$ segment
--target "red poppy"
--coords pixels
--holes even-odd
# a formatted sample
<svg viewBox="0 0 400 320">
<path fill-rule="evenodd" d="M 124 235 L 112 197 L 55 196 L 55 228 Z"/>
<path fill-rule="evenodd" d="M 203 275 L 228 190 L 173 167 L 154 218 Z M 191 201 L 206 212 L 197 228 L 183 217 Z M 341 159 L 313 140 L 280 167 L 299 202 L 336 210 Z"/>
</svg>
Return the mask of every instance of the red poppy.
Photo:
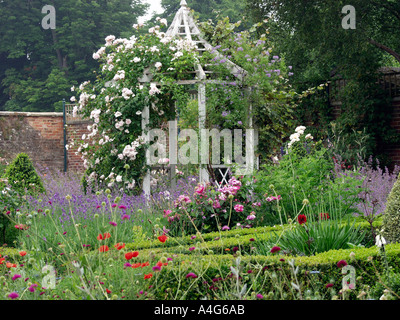
<svg viewBox="0 0 400 320">
<path fill-rule="evenodd" d="M 111 237 L 111 234 L 107 232 L 103 234 L 104 235 L 100 234 L 98 235 L 97 238 L 99 240 L 103 240 L 107 239 Z"/>
<path fill-rule="evenodd" d="M 141 263 L 135 263 L 137 264 L 133 264 L 132 267 L 132 268 L 136 268 L 134 269 L 141 267 Z"/>
<path fill-rule="evenodd" d="M 16 264 L 11 263 L 7 262 L 6 265 L 7 268 L 12 268 L 12 267 L 16 268 L 17 267 Z"/>
<path fill-rule="evenodd" d="M 110 290 L 106 288 L 106 292 L 109 294 L 111 294 L 111 290 Z"/>
<path fill-rule="evenodd" d="M 104 245 L 100 247 L 99 250 L 101 252 L 105 252 L 109 251 L 109 247 L 106 245 Z"/>
<path fill-rule="evenodd" d="M 166 241 L 168 237 L 165 235 L 161 235 L 163 236 L 159 236 L 158 239 L 160 242 L 165 243 L 165 241 Z"/>
<path fill-rule="evenodd" d="M 3 263 L 5 260 L 5 258 L 0 258 L 0 264 L 4 264 Z"/>
<path fill-rule="evenodd" d="M 163 264 L 160 260 L 156 265 L 156 266 L 161 267 L 163 266 Z"/>
<path fill-rule="evenodd" d="M 144 279 L 148 279 L 152 278 L 153 274 L 151 273 L 147 274 L 144 275 Z"/>
<path fill-rule="evenodd" d="M 139 254 L 140 253 L 136 251 L 134 252 L 129 252 L 125 254 L 125 258 L 128 260 L 132 260 L 131 259 L 138 256 Z"/>
<path fill-rule="evenodd" d="M 320 213 L 320 216 L 321 220 L 328 220 L 330 217 L 328 213 Z"/>
<path fill-rule="evenodd" d="M 144 262 L 146 263 L 142 263 L 141 266 L 142 268 L 148 266 L 149 266 L 149 262 Z"/>
<path fill-rule="evenodd" d="M 117 243 L 115 246 L 115 247 L 117 250 L 121 250 L 121 249 L 125 248 L 125 243 Z"/>
<path fill-rule="evenodd" d="M 306 223 L 307 219 L 306 215 L 300 214 L 302 215 L 299 215 L 297 219 L 299 224 L 301 225 L 305 223 Z"/>
<path fill-rule="evenodd" d="M 27 253 L 25 251 L 21 251 L 19 252 L 20 256 L 25 256 Z"/>
</svg>

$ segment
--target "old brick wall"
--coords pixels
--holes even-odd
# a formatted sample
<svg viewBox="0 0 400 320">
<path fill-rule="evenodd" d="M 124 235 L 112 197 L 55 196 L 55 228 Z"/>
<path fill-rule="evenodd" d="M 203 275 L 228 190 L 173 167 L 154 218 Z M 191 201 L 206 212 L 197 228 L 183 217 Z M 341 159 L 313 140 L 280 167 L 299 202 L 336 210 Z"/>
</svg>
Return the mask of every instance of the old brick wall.
<svg viewBox="0 0 400 320">
<path fill-rule="evenodd" d="M 88 121 L 78 121 L 74 122 L 72 121 L 67 123 L 67 144 L 69 144 L 73 141 L 81 139 L 84 134 L 88 135 L 89 131 L 87 128 L 93 122 Z M 85 170 L 83 166 L 83 161 L 80 156 L 77 152 L 77 147 L 70 147 L 67 151 L 68 167 L 68 171 L 78 172 L 82 172 Z"/>
<path fill-rule="evenodd" d="M 0 156 L 11 162 L 17 154 L 23 152 L 29 155 L 36 167 L 45 169 L 47 168 L 52 171 L 64 171 L 64 143 L 63 120 L 63 113 L 41 113 L 19 112 L 2 112 L 0 114 Z M 80 139 L 84 133 L 88 133 L 87 126 L 91 123 L 86 121 L 73 121 L 67 124 L 67 144 L 76 139 Z M 84 170 L 82 158 L 76 154 L 76 148 L 72 148 L 67 151 L 67 167 L 69 172 L 81 172 Z"/>
<path fill-rule="evenodd" d="M 63 124 L 63 113 L 41 113 L 19 112 L 0 112 L 0 155 L 9 162 L 19 153 L 24 152 L 29 155 L 35 165 L 40 165 L 41 167 L 48 168 L 53 171 L 58 170 L 63 170 L 64 166 Z"/>
</svg>

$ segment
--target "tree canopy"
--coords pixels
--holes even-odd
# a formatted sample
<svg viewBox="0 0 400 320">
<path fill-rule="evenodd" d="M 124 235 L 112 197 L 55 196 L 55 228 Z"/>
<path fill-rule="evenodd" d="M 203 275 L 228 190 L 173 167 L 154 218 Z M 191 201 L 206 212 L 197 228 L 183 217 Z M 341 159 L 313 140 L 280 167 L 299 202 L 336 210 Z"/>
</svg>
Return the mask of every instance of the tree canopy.
<svg viewBox="0 0 400 320">
<path fill-rule="evenodd" d="M 35 0 L 2 0 L 0 4 L 0 110 L 29 111 L 61 111 L 62 98 L 68 97 L 71 86 L 87 79 L 94 79 L 93 71 L 98 67 L 98 63 L 91 56 L 103 42 L 106 36 L 113 34 L 119 37 L 129 36 L 133 33 L 132 26 L 140 16 L 144 15 L 149 5 L 140 0 L 99 0 L 93 1 L 71 0 L 55 0 L 51 1 Z M 41 11 L 45 5 L 53 5 L 56 11 L 56 29 L 42 29 L 42 19 L 47 15 Z"/>
</svg>

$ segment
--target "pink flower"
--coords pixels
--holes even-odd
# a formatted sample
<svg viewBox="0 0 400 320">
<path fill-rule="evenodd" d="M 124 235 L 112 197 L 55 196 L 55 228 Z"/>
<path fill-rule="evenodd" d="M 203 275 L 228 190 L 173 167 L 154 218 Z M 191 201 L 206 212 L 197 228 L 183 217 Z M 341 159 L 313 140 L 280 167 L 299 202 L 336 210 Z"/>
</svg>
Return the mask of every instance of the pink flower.
<svg viewBox="0 0 400 320">
<path fill-rule="evenodd" d="M 198 194 L 203 194 L 205 190 L 205 186 L 201 184 L 200 184 L 195 188 L 195 192 Z"/>
<path fill-rule="evenodd" d="M 17 274 L 15 274 L 12 279 L 14 281 L 19 278 L 21 278 L 21 275 Z"/>
<path fill-rule="evenodd" d="M 117 223 L 116 223 L 112 221 L 110 221 L 109 224 L 113 226 L 117 226 Z"/>
<path fill-rule="evenodd" d="M 227 226 L 223 226 L 225 227 L 222 227 L 222 231 L 229 230 L 231 229 Z"/>
<path fill-rule="evenodd" d="M 9 294 L 8 297 L 12 299 L 15 299 L 19 297 L 19 294 L 17 292 L 13 292 Z"/>
<path fill-rule="evenodd" d="M 213 203 L 213 207 L 214 209 L 218 209 L 222 207 L 221 206 L 219 200 L 216 199 Z"/>
<path fill-rule="evenodd" d="M 243 212 L 244 208 L 244 206 L 239 204 L 238 204 L 234 206 L 234 210 L 237 212 Z"/>
<path fill-rule="evenodd" d="M 172 210 L 164 210 L 164 215 L 163 216 L 164 218 L 170 215 L 168 214 L 171 214 L 172 212 Z"/>
<path fill-rule="evenodd" d="M 191 251 L 195 250 L 195 247 L 191 247 L 190 246 L 189 251 Z"/>
<path fill-rule="evenodd" d="M 36 284 L 32 284 L 28 289 L 29 291 L 33 293 L 35 291 L 35 287 L 39 286 Z"/>
<path fill-rule="evenodd" d="M 198 277 L 195 273 L 191 272 L 187 274 L 186 277 L 187 278 L 193 278 L 193 279 Z"/>
<path fill-rule="evenodd" d="M 248 216 L 247 219 L 248 220 L 253 220 L 257 217 L 253 214 L 252 214 Z"/>
</svg>

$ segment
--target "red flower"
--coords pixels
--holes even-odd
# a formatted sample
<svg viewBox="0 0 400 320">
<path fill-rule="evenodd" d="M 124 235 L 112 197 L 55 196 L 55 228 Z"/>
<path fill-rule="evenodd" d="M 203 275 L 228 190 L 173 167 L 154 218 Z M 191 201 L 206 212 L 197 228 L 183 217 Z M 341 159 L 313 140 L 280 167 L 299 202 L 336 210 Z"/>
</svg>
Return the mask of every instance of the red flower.
<svg viewBox="0 0 400 320">
<path fill-rule="evenodd" d="M 0 258 L 0 264 L 4 264 L 3 263 L 5 260 L 5 258 Z"/>
<path fill-rule="evenodd" d="M 27 253 L 25 251 L 21 251 L 19 252 L 20 256 L 25 256 Z"/>
<path fill-rule="evenodd" d="M 138 256 L 139 254 L 140 253 L 136 251 L 134 252 L 129 252 L 125 254 L 125 258 L 128 260 L 132 260 L 131 259 Z"/>
<path fill-rule="evenodd" d="M 281 250 L 281 248 L 277 246 L 275 246 L 269 251 L 272 253 L 273 253 L 277 252 Z"/>
<path fill-rule="evenodd" d="M 153 274 L 151 273 L 147 274 L 144 275 L 144 279 L 148 279 L 152 278 Z"/>
<path fill-rule="evenodd" d="M 106 245 L 104 245 L 100 247 L 99 250 L 101 252 L 105 252 L 109 251 L 109 247 Z"/>
<path fill-rule="evenodd" d="M 110 290 L 106 288 L 106 292 L 109 294 L 111 294 L 111 290 Z"/>
<path fill-rule="evenodd" d="M 165 243 L 165 241 L 166 241 L 168 237 L 165 235 L 161 235 L 163 236 L 159 236 L 158 239 L 160 242 Z"/>
<path fill-rule="evenodd" d="M 340 260 L 337 264 L 338 267 L 341 268 L 345 266 L 347 266 L 347 262 L 344 260 Z"/>
<path fill-rule="evenodd" d="M 111 237 L 111 234 L 107 232 L 105 233 L 103 234 L 105 235 L 100 234 L 97 236 L 97 240 L 103 240 L 107 239 Z"/>
<path fill-rule="evenodd" d="M 321 220 L 328 220 L 330 217 L 328 213 L 320 213 L 320 216 Z"/>
<path fill-rule="evenodd" d="M 115 245 L 115 247 L 117 250 L 121 250 L 121 249 L 125 248 L 125 243 L 120 243 L 122 244 L 118 243 Z"/>
<path fill-rule="evenodd" d="M 155 265 L 161 267 L 163 266 L 163 263 L 160 261 Z"/>
<path fill-rule="evenodd" d="M 300 214 L 302 215 L 299 215 L 297 219 L 299 224 L 301 225 L 305 223 L 306 223 L 307 219 L 306 215 Z"/>
<path fill-rule="evenodd" d="M 333 284 L 332 283 L 328 283 L 327 285 L 326 283 L 326 288 L 334 287 L 333 286 Z"/>
<path fill-rule="evenodd" d="M 142 268 L 148 266 L 149 266 L 149 262 L 144 262 L 146 263 L 142 263 L 141 266 Z"/>
<path fill-rule="evenodd" d="M 11 263 L 7 262 L 6 265 L 7 268 L 13 268 L 11 267 L 16 268 L 17 267 L 16 264 Z"/>
</svg>

